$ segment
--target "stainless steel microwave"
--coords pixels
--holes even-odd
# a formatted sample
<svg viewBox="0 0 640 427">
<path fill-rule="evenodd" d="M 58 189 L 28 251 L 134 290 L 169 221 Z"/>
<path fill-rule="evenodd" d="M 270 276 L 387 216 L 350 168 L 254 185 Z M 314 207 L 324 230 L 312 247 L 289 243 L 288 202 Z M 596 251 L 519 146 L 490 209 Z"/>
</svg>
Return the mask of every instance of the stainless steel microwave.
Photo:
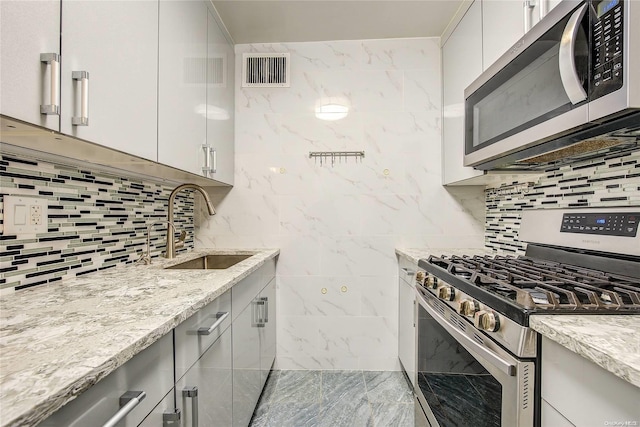
<svg viewBox="0 0 640 427">
<path fill-rule="evenodd" d="M 640 0 L 563 0 L 548 14 L 465 90 L 465 165 L 485 170 L 498 169 L 541 169 L 553 164 L 575 161 L 616 151 L 633 150 L 639 146 L 640 132 Z"/>
</svg>

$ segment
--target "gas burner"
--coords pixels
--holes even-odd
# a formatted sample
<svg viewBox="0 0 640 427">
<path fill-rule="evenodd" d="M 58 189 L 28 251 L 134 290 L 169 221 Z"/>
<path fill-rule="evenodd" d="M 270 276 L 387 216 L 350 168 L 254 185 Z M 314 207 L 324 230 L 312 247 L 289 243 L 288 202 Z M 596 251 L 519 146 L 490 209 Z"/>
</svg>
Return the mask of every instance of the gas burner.
<svg viewBox="0 0 640 427">
<path fill-rule="evenodd" d="M 485 293 L 510 302 L 526 310 L 565 311 L 608 311 L 640 313 L 640 279 L 557 262 L 537 259 L 525 256 L 515 257 L 499 256 L 430 257 L 429 263 L 443 269 L 462 281 L 467 286 L 477 288 Z M 478 298 L 482 301 L 482 293 Z"/>
</svg>

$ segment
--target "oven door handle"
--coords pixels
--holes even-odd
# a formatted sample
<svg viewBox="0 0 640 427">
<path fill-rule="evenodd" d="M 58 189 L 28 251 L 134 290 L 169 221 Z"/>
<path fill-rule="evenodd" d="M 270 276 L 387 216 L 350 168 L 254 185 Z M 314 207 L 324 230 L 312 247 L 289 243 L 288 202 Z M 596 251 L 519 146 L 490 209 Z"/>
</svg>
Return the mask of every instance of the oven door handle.
<svg viewBox="0 0 640 427">
<path fill-rule="evenodd" d="M 420 305 L 451 335 L 456 339 L 456 341 L 469 351 L 472 351 L 480 355 L 500 370 L 509 376 L 515 376 L 517 370 L 515 365 L 503 359 L 485 347 L 474 341 L 449 323 L 446 319 L 430 306 L 424 298 L 420 291 L 416 288 L 416 290 Z"/>
</svg>

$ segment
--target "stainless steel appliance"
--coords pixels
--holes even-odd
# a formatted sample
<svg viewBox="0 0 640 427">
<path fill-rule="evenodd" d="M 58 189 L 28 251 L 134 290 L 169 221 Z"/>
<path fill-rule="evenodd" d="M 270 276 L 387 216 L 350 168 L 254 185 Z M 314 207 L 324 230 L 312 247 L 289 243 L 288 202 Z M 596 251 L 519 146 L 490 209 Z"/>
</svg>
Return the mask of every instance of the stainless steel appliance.
<svg viewBox="0 0 640 427">
<path fill-rule="evenodd" d="M 417 322 L 416 343 L 417 398 L 431 427 L 442 426 L 527 427 L 540 426 L 539 360 L 540 344 L 538 334 L 528 327 L 530 316 L 537 313 L 552 314 L 640 314 L 640 237 L 638 230 L 640 207 L 632 208 L 528 211 L 522 216 L 521 237 L 538 242 L 528 244 L 525 256 L 434 256 L 419 261 L 420 268 L 415 277 Z M 557 246 L 557 240 L 586 241 L 575 247 Z M 585 250 L 579 246 L 593 246 L 598 250 Z"/>
<path fill-rule="evenodd" d="M 465 165 L 481 169 L 540 169 L 552 164 L 580 160 L 612 151 L 629 150 L 637 147 L 640 136 L 640 56 L 634 53 L 640 51 L 640 2 L 631 0 L 564 0 L 465 90 Z"/>
</svg>

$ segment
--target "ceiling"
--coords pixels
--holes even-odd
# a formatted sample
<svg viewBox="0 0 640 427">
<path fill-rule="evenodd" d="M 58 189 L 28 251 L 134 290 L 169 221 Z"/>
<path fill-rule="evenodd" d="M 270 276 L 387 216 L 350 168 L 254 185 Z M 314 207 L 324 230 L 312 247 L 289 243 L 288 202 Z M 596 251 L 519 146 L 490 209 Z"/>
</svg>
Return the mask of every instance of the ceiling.
<svg viewBox="0 0 640 427">
<path fill-rule="evenodd" d="M 464 0 L 388 0 L 384 1 L 352 0 L 348 1 L 336 0 L 289 0 L 281 1 L 259 0 L 212 0 L 214 5 L 236 44 L 258 43 L 296 42 L 423 37 L 440 37 L 458 9 Z"/>
</svg>

